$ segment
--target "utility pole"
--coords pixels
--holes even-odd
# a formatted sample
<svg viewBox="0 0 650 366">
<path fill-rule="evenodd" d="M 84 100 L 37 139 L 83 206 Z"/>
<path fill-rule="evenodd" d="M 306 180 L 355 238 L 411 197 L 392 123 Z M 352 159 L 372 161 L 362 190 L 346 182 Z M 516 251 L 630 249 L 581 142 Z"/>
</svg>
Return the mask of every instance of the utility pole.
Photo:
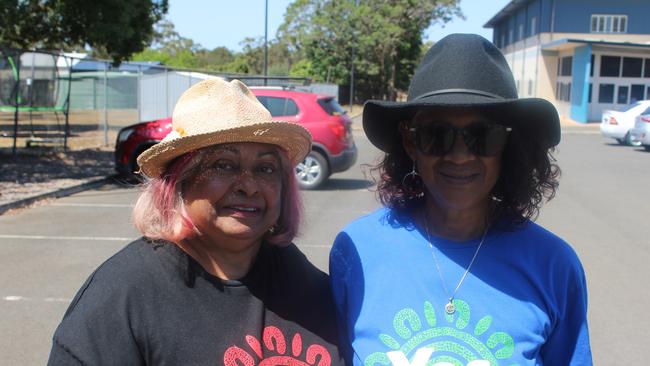
<svg viewBox="0 0 650 366">
<path fill-rule="evenodd" d="M 264 52 L 264 86 L 267 86 L 268 64 L 268 0 L 265 0 L 265 31 Z"/>
<path fill-rule="evenodd" d="M 351 56 L 350 84 L 350 90 L 349 103 L 350 113 L 352 112 L 354 93 L 354 69 L 355 54 L 356 48 L 353 42 Z M 354 43 L 355 41 L 356 43 L 356 30 L 353 33 L 352 38 Z M 355 10 L 359 4 L 359 0 L 355 0 Z M 356 24 L 353 26 L 356 28 Z"/>
</svg>

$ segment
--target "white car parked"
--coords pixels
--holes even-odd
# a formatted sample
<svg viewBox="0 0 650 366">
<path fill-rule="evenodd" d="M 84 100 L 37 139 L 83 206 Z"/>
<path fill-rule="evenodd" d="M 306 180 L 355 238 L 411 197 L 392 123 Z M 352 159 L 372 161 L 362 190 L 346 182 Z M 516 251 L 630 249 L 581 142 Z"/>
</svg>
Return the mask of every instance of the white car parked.
<svg viewBox="0 0 650 366">
<path fill-rule="evenodd" d="M 605 110 L 602 115 L 600 129 L 603 136 L 616 139 L 620 144 L 638 146 L 641 144 L 637 141 L 633 141 L 629 131 L 634 127 L 636 117 L 650 107 L 650 100 L 642 100 L 628 106 L 624 109 L 620 111 L 612 110 Z"/>
<path fill-rule="evenodd" d="M 637 116 L 634 128 L 630 130 L 630 134 L 632 137 L 632 141 L 638 143 L 644 147 L 646 151 L 650 151 L 650 108 L 647 108 L 641 115 Z"/>
</svg>

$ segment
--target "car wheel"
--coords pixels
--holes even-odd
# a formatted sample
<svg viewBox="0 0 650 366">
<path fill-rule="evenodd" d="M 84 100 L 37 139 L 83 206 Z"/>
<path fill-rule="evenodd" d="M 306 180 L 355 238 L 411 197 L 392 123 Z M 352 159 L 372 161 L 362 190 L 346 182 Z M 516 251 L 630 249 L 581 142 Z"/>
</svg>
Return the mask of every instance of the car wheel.
<svg viewBox="0 0 650 366">
<path fill-rule="evenodd" d="M 627 132 L 624 138 L 624 143 L 625 145 L 634 146 L 640 146 L 642 142 L 638 141 L 633 141 L 630 132 Z"/>
<path fill-rule="evenodd" d="M 624 145 L 626 144 L 624 139 L 618 138 L 616 138 L 616 140 L 619 144 Z"/>
<path fill-rule="evenodd" d="M 326 180 L 329 175 L 329 168 L 326 160 L 318 151 L 311 151 L 304 160 L 296 166 L 296 175 L 300 188 L 305 189 L 314 189 L 321 185 Z"/>
</svg>

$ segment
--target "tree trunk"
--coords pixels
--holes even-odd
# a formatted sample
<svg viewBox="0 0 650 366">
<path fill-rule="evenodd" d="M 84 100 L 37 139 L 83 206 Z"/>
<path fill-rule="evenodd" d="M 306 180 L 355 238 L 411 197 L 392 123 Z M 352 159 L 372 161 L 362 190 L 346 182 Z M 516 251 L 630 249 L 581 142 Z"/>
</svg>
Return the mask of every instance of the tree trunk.
<svg viewBox="0 0 650 366">
<path fill-rule="evenodd" d="M 394 54 L 392 58 L 391 68 L 391 72 L 390 79 L 388 85 L 389 92 L 389 96 L 392 101 L 396 100 L 396 76 L 397 62 L 397 58 Z"/>
</svg>

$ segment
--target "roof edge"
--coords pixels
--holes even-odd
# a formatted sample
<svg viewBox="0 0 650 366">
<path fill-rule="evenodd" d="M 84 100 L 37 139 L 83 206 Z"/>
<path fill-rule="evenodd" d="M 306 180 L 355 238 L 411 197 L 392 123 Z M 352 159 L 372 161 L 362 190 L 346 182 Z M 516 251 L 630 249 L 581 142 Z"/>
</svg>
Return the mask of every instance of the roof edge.
<svg viewBox="0 0 650 366">
<path fill-rule="evenodd" d="M 494 25 L 507 16 L 513 13 L 523 6 L 532 1 L 533 0 L 512 0 L 506 5 L 486 23 L 483 26 L 483 28 L 494 28 Z"/>
</svg>

